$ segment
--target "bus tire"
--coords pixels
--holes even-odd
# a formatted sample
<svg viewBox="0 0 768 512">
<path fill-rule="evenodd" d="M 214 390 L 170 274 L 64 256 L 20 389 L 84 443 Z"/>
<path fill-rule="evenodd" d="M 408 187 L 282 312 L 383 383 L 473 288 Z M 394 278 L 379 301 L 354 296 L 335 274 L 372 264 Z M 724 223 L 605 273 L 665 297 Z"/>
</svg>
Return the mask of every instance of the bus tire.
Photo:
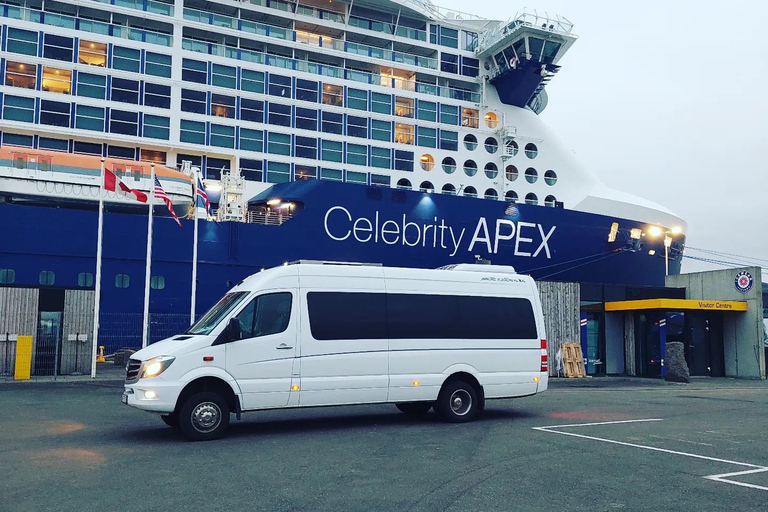
<svg viewBox="0 0 768 512">
<path fill-rule="evenodd" d="M 225 400 L 219 394 L 211 392 L 200 392 L 189 397 L 184 403 L 179 412 L 179 424 L 182 431 L 189 440 L 196 441 L 214 440 L 222 437 L 229 424 L 230 416 L 230 410 Z"/>
<path fill-rule="evenodd" d="M 444 385 L 435 404 L 435 411 L 440 415 L 443 420 L 453 423 L 461 423 L 471 421 L 478 414 L 480 407 L 480 403 L 477 391 L 473 385 L 460 380 L 455 380 Z"/>
</svg>

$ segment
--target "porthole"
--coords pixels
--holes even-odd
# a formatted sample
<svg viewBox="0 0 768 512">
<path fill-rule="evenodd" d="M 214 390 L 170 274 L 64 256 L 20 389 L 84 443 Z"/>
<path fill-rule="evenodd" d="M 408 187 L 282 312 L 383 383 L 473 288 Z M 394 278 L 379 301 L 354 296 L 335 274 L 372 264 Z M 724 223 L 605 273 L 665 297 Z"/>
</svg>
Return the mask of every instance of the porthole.
<svg viewBox="0 0 768 512">
<path fill-rule="evenodd" d="M 469 197 L 477 197 L 477 191 L 474 187 L 470 186 L 469 186 L 464 189 L 464 196 Z"/>
<path fill-rule="evenodd" d="M 470 134 L 469 134 L 464 137 L 464 138 L 463 142 L 466 149 L 471 150 L 469 151 L 476 149 L 476 148 L 478 144 L 477 139 L 474 135 Z"/>
<path fill-rule="evenodd" d="M 528 143 L 525 147 L 525 152 L 526 156 L 530 159 L 535 159 L 538 153 L 538 149 L 536 145 L 532 143 Z"/>
<path fill-rule="evenodd" d="M 39 285 L 53 285 L 55 282 L 55 273 L 52 271 L 41 271 L 39 274 Z"/>
<path fill-rule="evenodd" d="M 497 177 L 498 175 L 498 169 L 495 163 L 487 163 L 484 169 L 485 174 L 488 178 L 493 179 Z"/>
<path fill-rule="evenodd" d="M 456 190 L 455 186 L 449 183 L 450 184 L 445 184 L 442 188 L 442 193 L 446 195 L 456 195 Z"/>
<path fill-rule="evenodd" d="M 545 199 L 545 206 L 554 208 L 556 205 L 556 197 L 552 195 L 548 195 Z"/>
<path fill-rule="evenodd" d="M 447 157 L 443 159 L 442 164 L 443 171 L 448 174 L 451 174 L 455 172 L 456 168 L 456 161 L 451 157 Z"/>
<path fill-rule="evenodd" d="M 545 182 L 547 185 L 552 186 L 557 182 L 557 176 L 554 170 L 547 170 L 544 176 Z"/>
<path fill-rule="evenodd" d="M 493 112 L 487 112 L 484 117 L 484 121 L 487 127 L 492 128 L 496 128 L 498 124 L 498 116 Z"/>
<path fill-rule="evenodd" d="M 516 156 L 518 152 L 519 148 L 517 143 L 513 140 L 510 140 L 505 143 L 505 152 L 506 156 Z"/>
<path fill-rule="evenodd" d="M 512 165 L 508 165 L 505 170 L 506 178 L 508 181 L 513 182 L 518 178 L 518 171 L 516 167 Z"/>
<path fill-rule="evenodd" d="M 422 192 L 432 193 L 434 191 L 434 187 L 432 183 L 428 181 L 423 181 L 418 189 Z"/>
<path fill-rule="evenodd" d="M 433 157 L 429 154 L 423 154 L 420 158 L 419 162 L 422 169 L 426 171 L 431 171 L 434 167 L 435 162 Z"/>
<path fill-rule="evenodd" d="M 493 154 L 497 152 L 498 148 L 498 143 L 495 138 L 489 137 L 485 140 L 484 144 L 485 150 L 489 153 Z"/>
<path fill-rule="evenodd" d="M 485 191 L 484 198 L 487 199 L 494 199 L 492 200 L 498 199 L 498 194 L 496 190 L 492 188 L 490 188 Z"/>
<path fill-rule="evenodd" d="M 402 178 L 404 179 L 400 179 L 397 183 L 396 186 L 398 189 L 411 190 L 412 186 L 410 181 L 408 179 Z"/>
<path fill-rule="evenodd" d="M 533 168 L 528 168 L 525 172 L 525 177 L 527 182 L 532 184 L 536 182 L 538 178 L 538 174 L 536 170 Z"/>
<path fill-rule="evenodd" d="M 477 164 L 472 160 L 467 160 L 464 164 L 464 171 L 467 176 L 473 176 L 477 173 L 478 167 L 477 169 Z"/>
<path fill-rule="evenodd" d="M 538 199 L 535 193 L 530 193 L 526 195 L 525 199 L 525 203 L 529 205 L 538 205 Z"/>
<path fill-rule="evenodd" d="M 516 203 L 518 199 L 518 194 L 514 191 L 510 191 L 512 190 L 506 192 L 505 197 L 505 201 L 511 203 Z"/>
<path fill-rule="evenodd" d="M 130 285 L 130 276 L 126 274 L 117 274 L 115 278 L 115 287 L 118 288 L 128 288 Z"/>
</svg>

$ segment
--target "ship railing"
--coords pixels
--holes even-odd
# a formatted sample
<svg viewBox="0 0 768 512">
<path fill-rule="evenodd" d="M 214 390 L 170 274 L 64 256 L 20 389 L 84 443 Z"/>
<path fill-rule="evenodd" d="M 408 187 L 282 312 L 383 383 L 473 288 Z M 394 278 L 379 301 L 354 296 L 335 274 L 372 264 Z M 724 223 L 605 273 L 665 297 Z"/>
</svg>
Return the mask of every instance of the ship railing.
<svg viewBox="0 0 768 512">
<path fill-rule="evenodd" d="M 448 20 L 458 20 L 458 21 L 466 19 L 473 20 L 481 20 L 485 19 L 479 16 L 452 9 L 445 8 L 434 4 L 428 0 L 403 0 L 404 3 L 408 4 L 412 4 L 436 18 Z"/>
<path fill-rule="evenodd" d="M 280 225 L 292 218 L 292 215 L 284 213 L 277 213 L 253 211 L 248 211 L 246 217 L 246 222 L 251 224 L 274 225 Z"/>
<path fill-rule="evenodd" d="M 501 23 L 492 29 L 482 34 L 477 48 L 476 53 L 480 53 L 504 39 L 525 28 L 538 30 L 565 35 L 571 35 L 574 24 L 562 16 L 551 16 L 547 14 L 539 14 L 535 11 L 531 12 L 524 11 L 510 20 Z"/>
<path fill-rule="evenodd" d="M 114 5 L 120 7 L 124 7 L 162 15 L 173 16 L 175 12 L 173 2 L 166 2 L 151 0 L 94 0 L 94 1 L 108 5 Z"/>
</svg>

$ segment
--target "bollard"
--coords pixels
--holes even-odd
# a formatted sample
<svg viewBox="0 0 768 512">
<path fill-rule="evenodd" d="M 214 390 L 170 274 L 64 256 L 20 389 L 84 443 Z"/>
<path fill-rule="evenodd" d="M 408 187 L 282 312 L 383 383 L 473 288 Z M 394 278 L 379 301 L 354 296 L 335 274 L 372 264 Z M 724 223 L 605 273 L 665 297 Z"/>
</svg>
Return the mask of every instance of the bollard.
<svg viewBox="0 0 768 512">
<path fill-rule="evenodd" d="M 99 346 L 99 350 L 96 356 L 96 361 L 97 363 L 101 363 L 106 362 L 106 360 L 104 356 L 104 352 L 105 346 Z"/>
</svg>

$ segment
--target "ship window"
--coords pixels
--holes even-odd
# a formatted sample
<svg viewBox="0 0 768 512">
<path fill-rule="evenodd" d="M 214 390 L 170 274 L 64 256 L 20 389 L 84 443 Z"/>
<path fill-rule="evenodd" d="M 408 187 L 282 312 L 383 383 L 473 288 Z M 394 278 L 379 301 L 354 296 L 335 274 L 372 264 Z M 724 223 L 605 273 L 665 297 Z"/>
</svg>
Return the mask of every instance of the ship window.
<svg viewBox="0 0 768 512">
<path fill-rule="evenodd" d="M 414 126 L 400 123 L 395 123 L 395 142 L 406 144 L 414 145 Z"/>
<path fill-rule="evenodd" d="M 486 164 L 484 171 L 486 176 L 491 179 L 495 179 L 498 175 L 498 170 L 497 165 L 491 162 Z"/>
<path fill-rule="evenodd" d="M 525 172 L 525 178 L 527 182 L 532 184 L 536 182 L 538 178 L 538 174 L 536 170 L 533 168 L 528 168 Z"/>
<path fill-rule="evenodd" d="M 545 206 L 554 208 L 556 205 L 556 197 L 552 195 L 548 195 L 545 199 Z"/>
<path fill-rule="evenodd" d="M 412 189 L 412 185 L 410 181 L 407 179 L 403 178 L 397 181 L 396 188 L 406 190 L 410 190 Z"/>
<path fill-rule="evenodd" d="M 99 99 L 105 99 L 106 95 L 106 78 L 105 76 L 79 72 L 77 75 L 77 95 L 87 97 Z"/>
<path fill-rule="evenodd" d="M 43 41 L 43 57 L 58 60 L 72 62 L 73 60 L 73 38 L 59 36 L 48 33 L 45 33 Z"/>
<path fill-rule="evenodd" d="M 436 122 L 437 118 L 437 104 L 433 102 L 419 100 L 417 106 L 417 118 L 420 120 Z"/>
<path fill-rule="evenodd" d="M 198 144 L 205 144 L 205 122 L 200 122 L 182 119 L 180 127 L 180 141 Z"/>
<path fill-rule="evenodd" d="M 518 152 L 518 147 L 517 143 L 513 140 L 510 140 L 505 143 L 505 154 L 508 156 L 515 156 Z"/>
<path fill-rule="evenodd" d="M 140 160 L 146 162 L 153 162 L 157 163 L 161 165 L 165 165 L 167 161 L 167 152 L 153 150 L 141 149 L 140 152 Z"/>
<path fill-rule="evenodd" d="M 529 51 L 531 54 L 533 59 L 536 60 L 541 61 L 541 55 L 543 48 L 544 41 L 545 40 L 533 37 L 529 37 L 528 40 Z"/>
<path fill-rule="evenodd" d="M 544 176 L 545 182 L 547 185 L 552 186 L 557 182 L 557 176 L 554 170 L 547 170 Z"/>
<path fill-rule="evenodd" d="M 427 181 L 425 181 L 421 183 L 419 187 L 419 191 L 424 192 L 430 193 L 434 192 L 434 186 L 431 182 Z"/>
<path fill-rule="evenodd" d="M 240 131 L 240 140 L 239 149 L 244 150 L 258 152 L 263 152 L 263 132 L 260 130 L 256 130 L 241 128 Z"/>
<path fill-rule="evenodd" d="M 441 53 L 441 71 L 451 73 L 458 74 L 458 63 L 459 57 L 456 55 L 445 53 Z"/>
<path fill-rule="evenodd" d="M 440 27 L 440 45 L 454 48 L 458 48 L 458 30 L 452 29 L 445 27 Z"/>
<path fill-rule="evenodd" d="M 474 176 L 477 172 L 477 164 L 472 160 L 468 160 L 464 162 L 464 166 L 463 167 L 464 171 L 467 176 Z"/>
<path fill-rule="evenodd" d="M 128 288 L 130 285 L 130 276 L 126 274 L 117 274 L 115 278 L 115 287 L 118 288 L 123 288 L 121 289 Z"/>
<path fill-rule="evenodd" d="M 27 98 L 14 96 L 4 95 L 3 100 L 3 119 L 8 120 L 27 122 L 31 123 L 34 122 L 34 106 L 35 100 L 32 98 Z"/>
<path fill-rule="evenodd" d="M 138 73 L 140 69 L 140 51 L 134 49 L 117 46 L 113 46 L 112 68 L 115 69 Z M 198 80 L 194 80 L 183 77 L 184 81 L 191 81 L 198 82 Z M 205 71 L 206 63 L 200 62 L 203 66 L 203 71 Z M 203 81 L 198 83 L 205 83 L 205 73 L 203 73 Z M 190 61 L 194 63 L 198 61 Z"/>
<path fill-rule="evenodd" d="M 478 128 L 479 114 L 478 110 L 476 109 L 462 108 L 462 126 L 473 128 Z"/>
<path fill-rule="evenodd" d="M 0 269 L 0 284 L 13 284 L 15 281 L 15 269 Z"/>
<path fill-rule="evenodd" d="M 489 137 L 485 140 L 484 146 L 487 152 L 493 154 L 494 152 L 495 154 L 498 149 L 498 143 L 495 138 Z"/>
<path fill-rule="evenodd" d="M 132 147 L 125 147 L 112 145 L 110 144 L 107 148 L 107 156 L 113 158 L 121 158 L 133 160 L 135 156 L 135 149 Z"/>
<path fill-rule="evenodd" d="M 170 109 L 171 97 L 171 90 L 170 86 L 161 85 L 150 83 L 145 83 L 144 101 L 144 105 L 159 108 Z"/>
<path fill-rule="evenodd" d="M 367 110 L 367 91 L 349 88 L 347 90 L 347 107 L 352 109 L 363 110 Z"/>
<path fill-rule="evenodd" d="M 471 151 L 472 150 L 476 149 L 476 148 L 478 144 L 477 138 L 473 135 L 471 134 L 467 134 L 464 138 L 463 140 L 465 148 Z"/>
<path fill-rule="evenodd" d="M 456 195 L 456 190 L 455 186 L 449 183 L 445 184 L 442 188 L 442 194 L 449 195 Z"/>
<path fill-rule="evenodd" d="M 221 125 L 212 123 L 210 125 L 210 145 L 218 147 L 231 148 L 235 148 L 235 128 L 232 126 Z"/>
<path fill-rule="evenodd" d="M 505 195 L 505 201 L 511 203 L 516 203 L 518 199 L 518 194 L 514 191 L 507 191 Z"/>
<path fill-rule="evenodd" d="M 359 165 L 367 165 L 367 146 L 363 145 L 353 144 L 347 143 L 347 159 L 346 163 L 350 164 Z"/>
<path fill-rule="evenodd" d="M 342 125 L 343 115 L 339 114 L 327 112 L 322 112 L 321 123 L 321 128 L 322 132 L 327 133 L 337 134 L 341 135 L 343 132 L 343 123 Z"/>
<path fill-rule="evenodd" d="M 317 168 L 313 166 L 309 166 L 295 165 L 295 175 L 294 179 L 297 181 L 300 180 L 304 180 L 304 181 L 317 178 Z"/>
<path fill-rule="evenodd" d="M 343 171 L 338 169 L 320 168 L 320 179 L 334 181 L 343 181 Z"/>
<path fill-rule="evenodd" d="M 110 112 L 110 119 L 109 132 L 119 134 L 136 136 L 138 133 L 138 113 L 111 109 Z"/>
<path fill-rule="evenodd" d="M 246 99 L 241 99 L 240 112 L 240 119 L 242 120 L 263 123 L 264 113 L 264 103 L 261 101 Z"/>
<path fill-rule="evenodd" d="M 236 102 L 235 97 L 218 94 L 212 94 L 211 99 L 211 115 L 216 117 L 235 118 L 235 104 Z"/>
<path fill-rule="evenodd" d="M 17 53 L 34 56 L 37 56 L 38 32 L 34 32 L 8 27 L 7 51 Z"/>
<path fill-rule="evenodd" d="M 207 82 L 207 63 L 203 61 L 198 61 L 190 59 L 182 59 L 182 81 L 195 83 L 206 84 Z M 115 59 L 113 57 L 113 67 L 115 67 L 114 62 Z"/>
<path fill-rule="evenodd" d="M 269 76 L 269 86 L 268 93 L 271 95 L 287 98 L 291 98 L 291 77 L 279 75 L 271 74 Z"/>
<path fill-rule="evenodd" d="M 538 199 L 535 193 L 530 193 L 526 195 L 525 199 L 525 203 L 529 205 L 538 205 Z"/>
<path fill-rule="evenodd" d="M 113 77 L 112 80 L 110 99 L 114 101 L 135 104 L 139 103 L 139 81 L 121 79 Z"/>
<path fill-rule="evenodd" d="M 395 158 L 394 167 L 396 170 L 412 172 L 413 170 L 414 157 L 414 153 L 410 151 L 395 150 Z"/>
<path fill-rule="evenodd" d="M 315 131 L 317 130 L 317 118 L 318 114 L 317 110 L 296 107 L 296 118 L 295 122 L 296 128 Z"/>
<path fill-rule="evenodd" d="M 182 101 L 181 102 L 181 110 L 185 112 L 189 112 L 201 114 L 206 114 L 207 93 L 205 91 L 201 91 L 182 89 L 181 94 Z"/>
<path fill-rule="evenodd" d="M 318 82 L 309 80 L 297 79 L 296 82 L 296 99 L 306 101 L 317 102 L 318 92 Z"/>
<path fill-rule="evenodd" d="M 291 152 L 291 136 L 287 134 L 269 132 L 267 135 L 267 152 L 269 153 L 290 156 Z"/>
<path fill-rule="evenodd" d="M 264 93 L 264 73 L 245 69 L 242 69 L 241 85 L 241 89 L 245 91 L 260 93 Z"/>
<path fill-rule="evenodd" d="M 473 197 L 473 198 L 477 197 L 477 190 L 472 186 L 467 186 L 464 190 L 464 191 L 463 195 L 467 197 Z"/>
<path fill-rule="evenodd" d="M 423 154 L 420 158 L 419 162 L 421 169 L 427 171 L 431 171 L 434 167 L 435 161 L 431 154 Z"/>
<path fill-rule="evenodd" d="M 371 167 L 384 168 L 388 169 L 391 168 L 391 152 L 389 148 L 371 147 Z"/>
<path fill-rule="evenodd" d="M 338 106 L 340 107 L 343 106 L 343 87 L 341 86 L 329 84 L 323 84 L 322 89 L 322 103 L 327 105 Z"/>
<path fill-rule="evenodd" d="M 151 276 L 150 283 L 150 285 L 151 289 L 160 290 L 164 289 L 165 287 L 165 280 L 164 276 Z"/>
<path fill-rule="evenodd" d="M 291 124 L 291 109 L 290 105 L 285 105 L 274 103 L 268 103 L 268 123 L 271 124 L 289 127 Z"/>
<path fill-rule="evenodd" d="M 40 123 L 43 124 L 64 127 L 69 127 L 70 121 L 70 103 L 58 102 L 43 100 L 40 103 Z"/>
<path fill-rule="evenodd" d="M 306 137 L 296 136 L 295 141 L 295 156 L 302 158 L 317 159 L 317 139 L 313 137 Z"/>
<path fill-rule="evenodd" d="M 8 86 L 18 87 L 28 89 L 35 89 L 36 83 L 37 66 L 32 64 L 28 64 L 8 61 L 6 64 L 5 85 Z"/>
<path fill-rule="evenodd" d="M 263 182 L 263 173 L 262 168 L 263 162 L 260 160 L 244 159 L 240 159 L 240 168 L 241 174 L 245 180 L 257 182 Z"/>
<path fill-rule="evenodd" d="M 168 55 L 146 52 L 145 74 L 168 78 L 171 78 L 172 61 L 172 57 Z"/>
<path fill-rule="evenodd" d="M 367 129 L 368 119 L 363 117 L 359 117 L 348 115 L 347 118 L 347 130 L 346 132 L 348 136 L 364 138 L 367 138 Z"/>
<path fill-rule="evenodd" d="M 228 172 L 230 170 L 231 164 L 230 160 L 226 159 L 208 157 L 206 160 L 204 174 L 206 178 L 210 179 L 219 180 L 224 172 Z M 194 162 L 193 165 L 197 165 Z"/>
<path fill-rule="evenodd" d="M 392 97 L 391 95 L 374 92 L 372 92 L 371 97 L 371 111 L 374 112 L 386 114 L 392 114 Z"/>
<path fill-rule="evenodd" d="M 212 70 L 211 85 L 235 89 L 236 87 L 236 68 L 231 66 L 226 66 L 214 63 L 212 66 Z"/>
<path fill-rule="evenodd" d="M 440 108 L 441 112 L 441 117 L 440 122 L 446 124 L 455 125 L 459 125 L 459 115 L 457 106 L 441 104 Z"/>
<path fill-rule="evenodd" d="M 52 271 L 41 271 L 39 275 L 39 285 L 47 285 L 49 286 L 55 284 L 55 273 Z"/>
<path fill-rule="evenodd" d="M 538 153 L 538 150 L 536 145 L 532 143 L 528 143 L 525 147 L 525 152 L 526 156 L 530 159 L 535 159 Z"/>
<path fill-rule="evenodd" d="M 382 186 L 389 187 L 391 183 L 391 179 L 390 176 L 372 173 L 370 176 L 371 178 L 371 186 Z"/>
<path fill-rule="evenodd" d="M 487 127 L 492 128 L 496 128 L 498 124 L 498 115 L 493 112 L 489 112 L 484 115 L 484 121 Z M 495 144 L 495 139 L 494 142 Z"/>
<path fill-rule="evenodd" d="M 477 59 L 461 56 L 461 74 L 465 76 L 473 77 L 477 77 L 479 74 L 479 60 Z"/>
<path fill-rule="evenodd" d="M 387 121 L 382 121 L 373 119 L 371 125 L 371 138 L 375 140 L 390 142 L 392 138 L 392 123 Z"/>
<path fill-rule="evenodd" d="M 436 148 L 437 146 L 437 129 L 432 128 L 428 128 L 419 126 L 417 130 L 418 136 L 418 145 L 423 147 Z"/>
<path fill-rule="evenodd" d="M 33 135 L 26 135 L 3 132 L 2 135 L 2 145 L 8 145 L 19 146 L 33 148 Z M 42 145 L 39 148 L 44 149 Z"/>
<path fill-rule="evenodd" d="M 323 140 L 321 143 L 321 159 L 325 161 L 342 162 L 343 160 L 342 147 L 342 143 L 337 141 Z"/>
<path fill-rule="evenodd" d="M 443 159 L 442 164 L 442 168 L 444 172 L 448 174 L 452 174 L 455 172 L 456 168 L 456 163 L 454 159 L 450 157 L 447 157 Z"/>
<path fill-rule="evenodd" d="M 446 150 L 457 151 L 458 147 L 458 133 L 444 130 L 440 130 L 440 149 Z"/>
<path fill-rule="evenodd" d="M 513 165 L 508 165 L 505 170 L 506 178 L 508 181 L 513 182 L 518 178 L 518 169 Z"/>
<path fill-rule="evenodd" d="M 495 189 L 491 188 L 490 188 L 485 191 L 484 196 L 485 199 L 491 199 L 493 200 L 498 199 L 498 193 Z"/>
<path fill-rule="evenodd" d="M 270 183 L 284 183 L 290 181 L 290 164 L 279 162 L 267 162 L 267 172 L 266 181 Z"/>
<path fill-rule="evenodd" d="M 40 137 L 38 143 L 38 147 L 42 149 L 68 152 L 69 145 L 69 141 L 66 139 L 57 139 L 44 137 Z M 3 139 L 3 142 L 10 144 Z M 10 134 L 4 134 L 5 136 Z"/>
<path fill-rule="evenodd" d="M 170 121 L 167 117 L 144 114 L 143 119 L 143 137 L 165 140 L 169 140 L 170 130 L 169 131 Z"/>
<path fill-rule="evenodd" d="M 346 180 L 348 183 L 352 183 L 367 184 L 368 182 L 368 177 L 367 173 L 361 172 L 351 171 L 347 171 Z"/>
<path fill-rule="evenodd" d="M 82 64 L 92 65 L 102 67 L 106 67 L 107 51 L 107 44 L 83 40 L 79 40 L 78 62 Z"/>
<path fill-rule="evenodd" d="M 79 129 L 98 131 L 104 131 L 105 117 L 105 112 L 104 108 L 87 106 L 88 105 L 77 105 L 76 110 L 75 127 Z"/>
<path fill-rule="evenodd" d="M 410 118 L 414 118 L 414 100 L 411 98 L 406 98 L 397 96 L 395 99 L 395 112 L 397 116 Z"/>
</svg>

